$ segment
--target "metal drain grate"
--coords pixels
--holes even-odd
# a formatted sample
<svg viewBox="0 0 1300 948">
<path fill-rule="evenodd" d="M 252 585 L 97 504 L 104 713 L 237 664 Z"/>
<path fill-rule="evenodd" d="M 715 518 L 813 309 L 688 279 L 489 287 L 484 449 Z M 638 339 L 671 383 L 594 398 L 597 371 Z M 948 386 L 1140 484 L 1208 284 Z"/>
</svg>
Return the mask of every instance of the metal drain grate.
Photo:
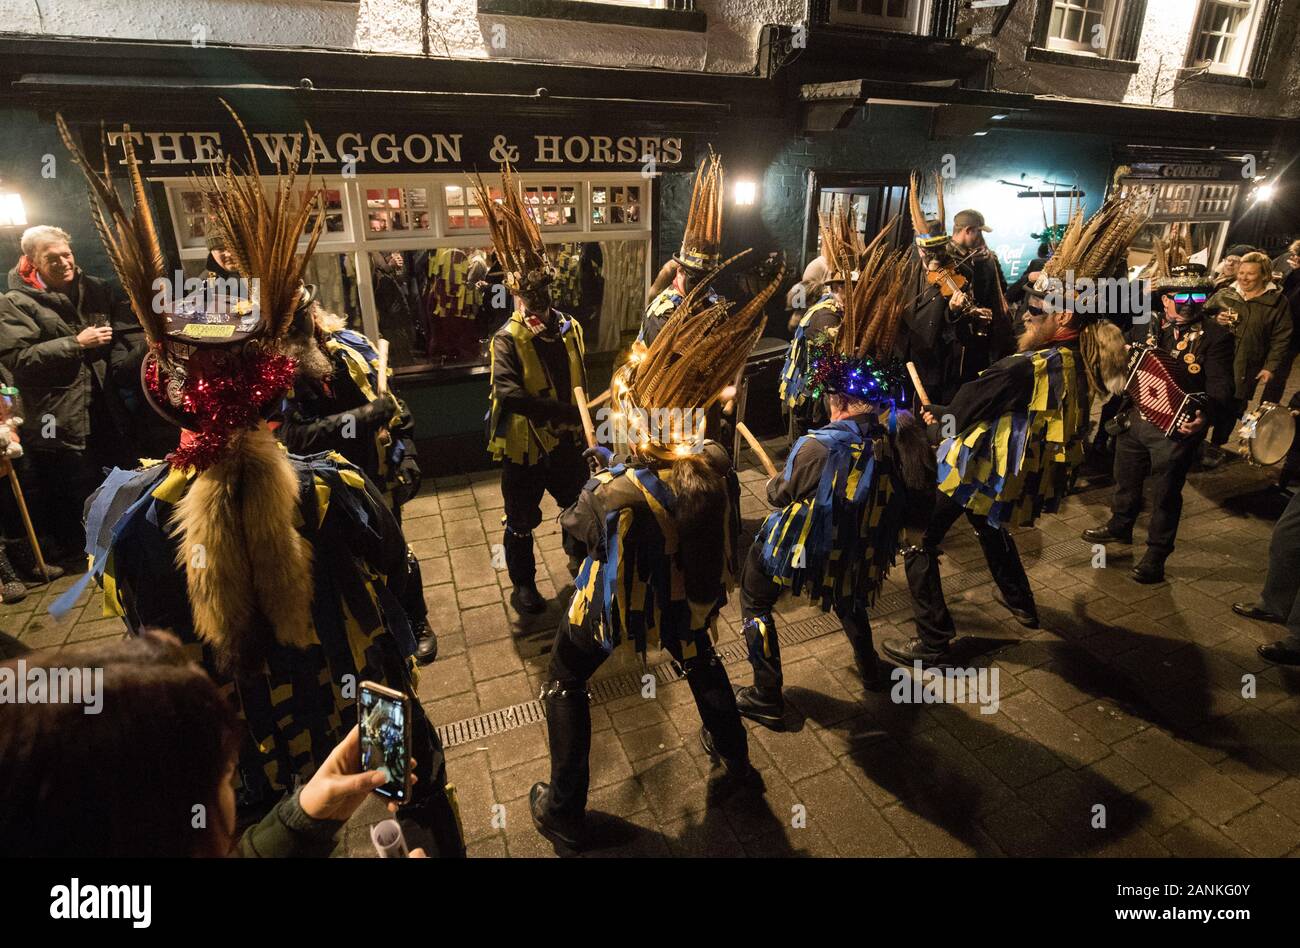
<svg viewBox="0 0 1300 948">
<path fill-rule="evenodd" d="M 445 748 L 452 747 L 493 736 L 544 720 L 544 708 L 538 699 L 533 700 L 435 728 Z M 798 622 L 780 625 L 777 638 L 783 647 L 790 647 L 829 634 L 840 632 L 841 626 L 833 613 L 825 613 Z M 642 675 L 634 671 L 592 680 L 588 686 L 593 704 L 600 704 L 641 693 Z M 1075 539 L 1049 545 L 1037 551 L 1025 551 L 1023 555 L 1027 567 L 1039 562 L 1056 562 L 1071 556 L 1077 556 L 1089 548 Z M 982 562 L 978 568 L 951 574 L 942 578 L 946 593 L 962 592 L 992 581 Z M 870 610 L 873 620 L 912 607 L 910 594 L 901 591 L 880 597 Z M 732 640 L 718 646 L 716 651 L 725 666 L 749 661 L 744 641 Z M 658 685 L 666 685 L 682 678 L 671 658 L 647 666 L 646 672 L 655 676 Z"/>
</svg>

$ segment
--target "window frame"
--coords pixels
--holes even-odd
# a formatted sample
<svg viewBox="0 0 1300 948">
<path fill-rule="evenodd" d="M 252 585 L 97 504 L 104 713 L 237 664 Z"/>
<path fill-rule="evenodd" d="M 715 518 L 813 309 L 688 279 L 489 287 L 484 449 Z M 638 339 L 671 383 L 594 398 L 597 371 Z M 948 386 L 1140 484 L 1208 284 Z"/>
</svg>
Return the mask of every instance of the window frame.
<svg viewBox="0 0 1300 948">
<path fill-rule="evenodd" d="M 1122 19 L 1124 0 L 1103 0 L 1104 6 L 1102 21 L 1106 42 L 1101 49 L 1094 48 L 1089 42 L 1080 42 L 1056 37 L 1051 34 L 1051 20 L 1059 3 L 1082 4 L 1088 0 L 1049 0 L 1045 7 L 1046 22 L 1044 32 L 1043 48 L 1055 52 L 1106 59 L 1112 58 L 1116 45 L 1118 32 Z"/>
<path fill-rule="evenodd" d="M 1204 21 L 1210 4 L 1221 3 L 1234 4 L 1239 0 L 1201 0 L 1196 12 L 1193 28 L 1189 36 L 1184 62 L 1186 68 L 1199 70 L 1204 66 L 1206 74 L 1218 76 L 1245 77 L 1251 76 L 1256 56 L 1256 48 L 1259 42 L 1268 6 L 1267 0 L 1243 0 L 1249 4 L 1248 25 L 1238 53 L 1238 65 L 1234 67 L 1193 58 L 1205 32 Z"/>
</svg>

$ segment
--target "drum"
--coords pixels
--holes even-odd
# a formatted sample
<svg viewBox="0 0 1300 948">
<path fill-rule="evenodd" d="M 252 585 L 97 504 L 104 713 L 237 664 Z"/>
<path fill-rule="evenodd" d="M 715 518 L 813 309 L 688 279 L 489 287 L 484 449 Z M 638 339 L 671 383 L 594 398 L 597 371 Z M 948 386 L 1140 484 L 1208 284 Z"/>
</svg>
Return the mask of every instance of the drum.
<svg viewBox="0 0 1300 948">
<path fill-rule="evenodd" d="M 1264 466 L 1273 465 L 1283 460 L 1289 452 L 1296 433 L 1295 417 L 1291 409 L 1272 403 L 1261 403 L 1259 407 L 1243 416 L 1237 433 L 1238 441 L 1250 463 Z"/>
</svg>

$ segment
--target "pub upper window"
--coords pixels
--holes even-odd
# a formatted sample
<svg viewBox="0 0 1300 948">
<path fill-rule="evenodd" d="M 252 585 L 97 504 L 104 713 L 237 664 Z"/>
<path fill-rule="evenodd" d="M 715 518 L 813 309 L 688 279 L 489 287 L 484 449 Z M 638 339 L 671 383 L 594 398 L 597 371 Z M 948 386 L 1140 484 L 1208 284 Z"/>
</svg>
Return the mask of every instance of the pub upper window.
<svg viewBox="0 0 1300 948">
<path fill-rule="evenodd" d="M 1119 0 L 1052 0 L 1047 35 L 1047 48 L 1102 57 L 1108 56 L 1112 46 L 1111 38 L 1118 21 Z"/>
<path fill-rule="evenodd" d="M 832 0 L 829 19 L 831 23 L 897 31 L 919 33 L 929 6 L 929 0 Z"/>
<path fill-rule="evenodd" d="M 1188 65 L 1192 67 L 1207 67 L 1210 72 L 1233 75 L 1243 75 L 1249 63 L 1261 6 L 1258 0 L 1203 0 L 1189 47 Z"/>
</svg>

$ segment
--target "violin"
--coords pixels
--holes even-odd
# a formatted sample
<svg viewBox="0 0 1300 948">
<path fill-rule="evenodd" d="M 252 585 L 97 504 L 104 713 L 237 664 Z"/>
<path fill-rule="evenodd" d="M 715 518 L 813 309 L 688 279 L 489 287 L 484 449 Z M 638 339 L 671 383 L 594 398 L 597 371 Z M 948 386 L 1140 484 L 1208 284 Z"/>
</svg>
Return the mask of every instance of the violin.
<svg viewBox="0 0 1300 948">
<path fill-rule="evenodd" d="M 970 317 L 970 330 L 974 336 L 987 336 L 992 320 L 992 313 L 990 309 L 976 306 L 975 301 L 966 291 L 970 279 L 949 265 L 926 271 L 927 284 L 939 287 L 942 297 L 949 300 L 958 292 L 963 293 L 964 301 L 955 311 L 954 319 Z"/>
</svg>

